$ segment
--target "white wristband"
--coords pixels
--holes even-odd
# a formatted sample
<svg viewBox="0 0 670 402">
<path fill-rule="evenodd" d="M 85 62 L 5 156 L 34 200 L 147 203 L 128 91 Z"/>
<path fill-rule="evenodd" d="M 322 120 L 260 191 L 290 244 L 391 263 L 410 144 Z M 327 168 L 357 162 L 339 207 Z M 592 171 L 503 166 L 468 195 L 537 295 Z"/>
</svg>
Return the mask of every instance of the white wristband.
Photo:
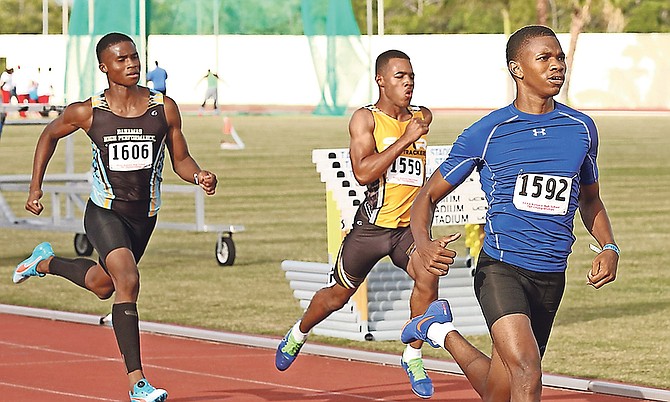
<svg viewBox="0 0 670 402">
<path fill-rule="evenodd" d="M 614 251 L 619 255 L 620 255 L 620 251 L 616 244 L 611 243 L 610 243 L 603 245 L 602 249 L 592 244 L 589 245 L 591 250 L 597 253 L 600 253 L 605 250 L 610 250 Z"/>
<path fill-rule="evenodd" d="M 607 243 L 609 244 L 605 244 L 602 248 L 603 251 L 608 249 L 611 250 L 615 251 L 617 255 L 620 255 L 620 251 L 616 244 L 611 243 Z"/>
</svg>

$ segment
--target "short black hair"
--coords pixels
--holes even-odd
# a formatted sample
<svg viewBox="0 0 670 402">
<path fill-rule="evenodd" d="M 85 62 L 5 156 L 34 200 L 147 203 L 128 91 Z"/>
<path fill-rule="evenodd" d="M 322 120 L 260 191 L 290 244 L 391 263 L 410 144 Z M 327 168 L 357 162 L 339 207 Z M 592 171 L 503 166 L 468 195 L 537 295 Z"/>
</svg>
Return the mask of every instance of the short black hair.
<svg viewBox="0 0 670 402">
<path fill-rule="evenodd" d="M 398 58 L 408 60 L 410 60 L 409 56 L 403 52 L 398 50 L 389 50 L 382 53 L 377 57 L 375 65 L 375 73 L 380 74 L 382 70 L 386 67 L 388 63 L 391 59 Z"/>
<path fill-rule="evenodd" d="M 128 36 L 122 33 L 113 32 L 105 35 L 99 40 L 96 46 L 96 55 L 99 63 L 101 62 L 101 58 L 102 52 L 110 46 L 123 42 L 130 42 L 134 44 L 134 41 Z"/>
<path fill-rule="evenodd" d="M 530 26 L 525 26 L 519 29 L 511 35 L 507 43 L 506 52 L 506 60 L 508 64 L 511 60 L 516 60 L 521 49 L 532 39 L 539 37 L 552 37 L 556 38 L 556 35 L 554 31 L 548 27 L 540 25 L 528 25 Z"/>
</svg>

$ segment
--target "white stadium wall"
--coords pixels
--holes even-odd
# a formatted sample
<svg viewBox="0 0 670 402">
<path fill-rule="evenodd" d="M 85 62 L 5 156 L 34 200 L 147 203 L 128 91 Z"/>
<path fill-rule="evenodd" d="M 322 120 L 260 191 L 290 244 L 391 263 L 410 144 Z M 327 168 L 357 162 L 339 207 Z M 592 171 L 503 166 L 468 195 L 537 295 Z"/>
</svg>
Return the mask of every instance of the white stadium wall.
<svg viewBox="0 0 670 402">
<path fill-rule="evenodd" d="M 303 36 L 257 36 L 251 35 L 209 36 L 187 36 L 155 35 L 148 39 L 147 68 L 153 68 L 155 59 L 168 71 L 168 94 L 181 104 L 202 104 L 206 83 L 200 80 L 209 68 L 223 79 L 219 86 L 219 102 L 223 105 L 246 105 L 313 106 L 318 104 L 321 94 L 314 68 L 307 38 Z M 456 108 L 493 109 L 504 105 L 512 99 L 512 86 L 505 64 L 505 35 L 386 35 L 361 38 L 359 57 L 373 59 L 382 51 L 393 48 L 405 51 L 411 57 L 417 81 L 413 102 L 434 108 Z M 670 92 L 662 77 L 670 75 L 670 34 L 582 34 L 579 38 L 571 80 L 569 101 L 572 106 L 585 109 L 641 110 L 670 110 Z M 54 103 L 65 102 L 64 80 L 67 39 L 60 35 L 0 35 L 0 58 L 6 58 L 8 67 L 20 65 L 30 71 L 52 67 L 54 76 Z M 366 86 L 373 81 L 366 75 L 348 105 L 354 108 L 376 99 L 376 89 Z M 567 53 L 569 43 L 569 35 L 560 33 L 559 39 Z M 101 90 L 105 85 L 104 76 L 100 72 L 97 83 Z M 68 79 L 68 86 L 77 80 Z M 67 93 L 77 93 L 69 88 Z"/>
</svg>

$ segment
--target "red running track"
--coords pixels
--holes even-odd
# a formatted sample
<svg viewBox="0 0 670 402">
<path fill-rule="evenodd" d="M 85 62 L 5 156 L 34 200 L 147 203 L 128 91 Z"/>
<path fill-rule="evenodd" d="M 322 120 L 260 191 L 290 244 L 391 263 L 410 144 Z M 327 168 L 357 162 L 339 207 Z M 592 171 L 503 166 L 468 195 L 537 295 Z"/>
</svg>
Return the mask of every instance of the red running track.
<svg viewBox="0 0 670 402">
<path fill-rule="evenodd" d="M 167 389 L 171 402 L 232 401 L 236 402 L 289 401 L 293 402 L 420 401 L 411 393 L 405 373 L 400 367 L 304 354 L 283 374 L 274 368 L 274 350 L 149 333 L 144 332 L 141 339 L 145 374 L 153 385 Z M 0 401 L 128 401 L 126 376 L 112 329 L 108 327 L 5 314 L 0 314 Z M 479 401 L 478 397 L 464 377 L 459 375 L 430 372 L 436 391 L 432 401 Z M 639 400 L 621 397 L 544 387 L 542 401 L 579 402 L 629 402 Z"/>
</svg>

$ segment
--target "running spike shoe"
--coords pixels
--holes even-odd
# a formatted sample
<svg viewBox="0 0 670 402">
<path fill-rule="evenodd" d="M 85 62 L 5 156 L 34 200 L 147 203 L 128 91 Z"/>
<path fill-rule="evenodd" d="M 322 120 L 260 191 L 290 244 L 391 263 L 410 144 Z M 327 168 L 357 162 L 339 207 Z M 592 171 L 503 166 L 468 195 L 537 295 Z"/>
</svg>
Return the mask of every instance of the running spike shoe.
<svg viewBox="0 0 670 402">
<path fill-rule="evenodd" d="M 300 342 L 295 339 L 292 334 L 292 327 L 279 344 L 276 352 L 275 361 L 276 368 L 281 371 L 287 370 L 297 357 L 306 340 Z"/>
<path fill-rule="evenodd" d="M 439 348 L 440 346 L 427 338 L 428 329 L 432 323 L 443 323 L 452 322 L 453 319 L 448 301 L 443 299 L 439 299 L 431 303 L 424 314 L 416 317 L 407 322 L 403 328 L 401 334 L 401 341 L 406 344 L 412 343 L 417 340 L 421 340 L 429 343 L 434 348 Z"/>
<path fill-rule="evenodd" d="M 406 362 L 401 358 L 401 365 L 405 370 L 409 378 L 412 390 L 418 397 L 425 399 L 430 398 L 434 393 L 434 389 L 432 381 L 428 376 L 425 370 L 422 358 L 416 358 Z"/>
<path fill-rule="evenodd" d="M 133 391 L 129 393 L 131 402 L 161 402 L 166 401 L 168 396 L 167 391 L 153 387 L 146 379 L 142 379 L 136 383 L 133 387 Z"/>
<path fill-rule="evenodd" d="M 38 263 L 54 255 L 51 245 L 47 242 L 43 242 L 36 246 L 30 257 L 21 262 L 16 268 L 13 275 L 13 282 L 16 284 L 20 283 L 34 276 L 44 277 L 46 274 L 38 272 L 36 268 L 37 268 Z"/>
</svg>

